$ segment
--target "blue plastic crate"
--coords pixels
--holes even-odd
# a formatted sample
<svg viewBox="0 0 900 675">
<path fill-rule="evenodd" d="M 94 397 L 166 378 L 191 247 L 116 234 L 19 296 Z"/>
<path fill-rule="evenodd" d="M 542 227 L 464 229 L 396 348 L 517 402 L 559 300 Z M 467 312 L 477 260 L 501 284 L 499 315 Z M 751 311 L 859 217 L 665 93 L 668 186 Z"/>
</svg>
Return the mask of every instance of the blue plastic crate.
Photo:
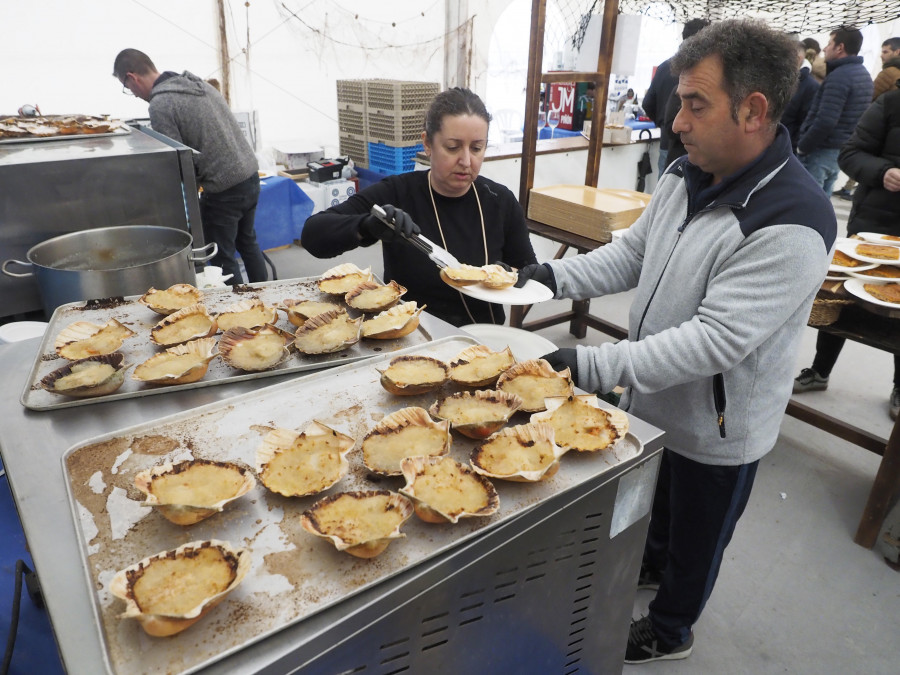
<svg viewBox="0 0 900 675">
<path fill-rule="evenodd" d="M 425 147 L 421 143 L 408 147 L 394 147 L 381 143 L 368 142 L 368 151 L 369 169 L 383 174 L 394 174 L 412 171 L 415 167 L 415 155 Z"/>
</svg>

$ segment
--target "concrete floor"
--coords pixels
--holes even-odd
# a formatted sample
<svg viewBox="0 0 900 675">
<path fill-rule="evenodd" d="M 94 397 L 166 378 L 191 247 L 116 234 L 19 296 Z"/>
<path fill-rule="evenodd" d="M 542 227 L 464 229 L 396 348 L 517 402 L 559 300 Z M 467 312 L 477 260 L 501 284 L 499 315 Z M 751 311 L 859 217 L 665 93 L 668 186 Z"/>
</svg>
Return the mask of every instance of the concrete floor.
<svg viewBox="0 0 900 675">
<path fill-rule="evenodd" d="M 788 416 L 784 418 L 776 447 L 762 460 L 751 500 L 726 554 L 717 585 L 695 629 L 694 653 L 686 660 L 625 667 L 625 673 L 663 672 L 675 674 L 712 673 L 744 674 L 793 673 L 840 674 L 862 672 L 873 674 L 900 672 L 900 648 L 897 641 L 897 616 L 900 605 L 900 575 L 885 564 L 879 552 L 855 545 L 853 537 L 878 465 L 879 457 Z M 886 408 L 891 386 L 891 355 L 848 342 L 833 372 L 829 390 L 801 395 L 804 402 L 821 410 L 852 419 L 855 424 L 887 439 L 892 427 Z M 297 246 L 267 252 L 281 278 L 318 275 L 339 260 L 317 260 Z M 591 313 L 626 326 L 630 292 L 594 300 Z M 352 251 L 339 259 L 382 273 L 379 246 Z M 816 330 L 807 327 L 794 372 L 810 365 L 815 349 Z M 538 333 L 560 346 L 574 346 L 578 341 L 561 325 L 542 330 Z M 533 241 L 539 261 L 554 256 L 558 245 L 536 236 Z M 552 301 L 534 307 L 530 319 L 564 311 L 563 301 Z M 833 202 L 843 235 L 850 203 L 834 198 Z M 640 591 L 635 604 L 635 617 L 645 611 L 653 593 Z M 585 343 L 610 339 L 597 331 L 589 330 Z"/>
</svg>

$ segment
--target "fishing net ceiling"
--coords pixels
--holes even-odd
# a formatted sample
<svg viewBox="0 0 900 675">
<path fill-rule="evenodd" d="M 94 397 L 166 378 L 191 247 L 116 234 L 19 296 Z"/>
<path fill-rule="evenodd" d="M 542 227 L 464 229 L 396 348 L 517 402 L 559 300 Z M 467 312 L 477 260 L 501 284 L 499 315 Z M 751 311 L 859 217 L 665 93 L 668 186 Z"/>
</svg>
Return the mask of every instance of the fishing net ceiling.
<svg viewBox="0 0 900 675">
<path fill-rule="evenodd" d="M 675 2 L 648 2 L 644 0 L 619 0 L 619 12 L 625 14 L 641 14 L 666 21 L 683 23 L 693 18 L 707 18 L 714 21 L 736 18 L 753 17 L 763 19 L 771 26 L 786 32 L 805 35 L 828 32 L 841 26 L 852 26 L 860 28 L 869 23 L 881 23 L 897 19 L 900 15 L 900 0 L 833 0 L 793 1 L 755 0 L 725 1 L 679 0 Z"/>
</svg>

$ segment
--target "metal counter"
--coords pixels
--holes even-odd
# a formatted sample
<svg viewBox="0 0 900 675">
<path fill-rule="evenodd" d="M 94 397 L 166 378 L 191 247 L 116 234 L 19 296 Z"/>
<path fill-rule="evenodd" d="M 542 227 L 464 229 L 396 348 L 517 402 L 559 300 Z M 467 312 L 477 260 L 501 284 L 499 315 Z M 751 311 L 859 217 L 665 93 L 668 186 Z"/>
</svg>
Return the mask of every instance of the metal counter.
<svg viewBox="0 0 900 675">
<path fill-rule="evenodd" d="M 662 442 L 662 431 L 633 418 L 631 432 L 645 444 L 643 453 L 572 491 L 548 499 L 471 540 L 409 569 L 207 667 L 203 673 L 297 672 L 401 672 L 615 672 L 620 670 Z M 73 444 L 118 429 L 253 391 L 261 385 L 255 379 L 214 387 L 48 412 L 27 411 L 18 401 L 19 382 L 23 382 L 40 342 L 35 340 L 0 346 L 0 366 L 11 384 L 0 397 L 0 448 L 65 667 L 72 673 L 99 673 L 105 670 L 103 648 L 92 611 L 92 597 L 81 567 L 80 545 L 68 497 L 60 458 Z M 460 332 L 426 315 L 422 320 L 435 339 Z M 269 379 L 272 383 L 285 382 L 291 375 Z"/>
</svg>

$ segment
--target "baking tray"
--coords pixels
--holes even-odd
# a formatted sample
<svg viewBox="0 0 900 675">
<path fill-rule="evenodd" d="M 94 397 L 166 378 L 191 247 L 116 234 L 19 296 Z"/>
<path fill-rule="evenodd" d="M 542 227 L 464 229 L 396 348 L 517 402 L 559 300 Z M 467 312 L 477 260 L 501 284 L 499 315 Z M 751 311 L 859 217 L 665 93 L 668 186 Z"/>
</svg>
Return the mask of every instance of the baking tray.
<svg viewBox="0 0 900 675">
<path fill-rule="evenodd" d="M 9 144 L 16 144 L 38 142 L 47 142 L 71 140 L 80 140 L 105 137 L 126 135 L 132 132 L 131 127 L 122 123 L 113 130 L 108 132 L 88 134 L 63 134 L 52 136 L 29 136 L 13 138 L 0 139 L 0 145 Z"/>
<path fill-rule="evenodd" d="M 389 340 L 362 339 L 347 349 L 330 354 L 308 355 L 292 352 L 291 356 L 273 369 L 260 372 L 245 372 L 230 367 L 220 358 L 213 359 L 206 375 L 198 382 L 180 385 L 153 385 L 131 380 L 132 369 L 127 373 L 122 387 L 110 395 L 86 398 L 70 398 L 41 389 L 40 382 L 43 376 L 69 363 L 55 353 L 54 344 L 57 334 L 74 321 L 88 321 L 101 326 L 113 317 L 138 334 L 126 340 L 119 351 L 125 354 L 126 363 L 137 365 L 165 349 L 149 341 L 150 329 L 163 318 L 137 301 L 140 296 L 130 296 L 119 302 L 106 303 L 76 302 L 58 307 L 52 315 L 20 399 L 23 406 L 33 410 L 50 410 L 166 393 L 173 391 L 312 370 L 348 363 L 430 341 L 433 337 L 421 326 L 405 337 Z M 338 296 L 324 294 L 317 287 L 318 276 L 203 290 L 204 302 L 212 315 L 243 299 L 258 298 L 268 305 L 277 305 L 287 299 L 309 299 L 327 301 L 346 306 Z M 279 312 L 278 327 L 294 332 L 296 328 L 289 321 L 284 312 Z M 350 308 L 349 313 L 354 317 L 360 313 Z"/>
<path fill-rule="evenodd" d="M 227 507 L 225 511 L 187 528 L 171 524 L 151 509 L 139 505 L 142 496 L 132 485 L 136 473 L 155 464 L 195 457 L 253 465 L 255 451 L 265 433 L 277 426 L 299 429 L 314 419 L 359 440 L 383 415 L 409 405 L 427 406 L 459 388 L 451 383 L 432 393 L 408 397 L 392 396 L 380 386 L 378 368 L 396 353 L 315 373 L 178 414 L 99 436 L 73 446 L 63 455 L 63 468 L 82 558 L 71 562 L 84 568 L 108 671 L 119 675 L 153 672 L 190 673 L 206 666 L 506 521 L 552 496 L 563 493 L 641 454 L 643 445 L 631 433 L 609 450 L 594 454 L 567 453 L 556 475 L 539 483 L 494 482 L 500 497 L 500 510 L 490 517 L 464 519 L 454 525 L 428 525 L 413 517 L 401 528 L 407 537 L 393 541 L 382 555 L 366 561 L 337 551 L 331 543 L 300 530 L 299 515 L 324 494 L 361 489 L 400 489 L 403 478 L 377 478 L 364 467 L 358 445 L 349 455 L 351 470 L 336 486 L 315 497 L 283 498 L 258 485 L 249 493 Z M 116 572 L 152 554 L 211 537 L 250 547 L 254 565 L 244 582 L 209 615 L 186 631 L 168 638 L 149 638 L 135 621 L 118 618 L 125 604 L 109 595 L 108 584 Z M 477 341 L 456 335 L 397 352 L 431 355 L 446 361 Z M 476 443 L 454 433 L 450 455 L 465 463 Z M 529 415 L 517 412 L 510 424 L 526 423 Z"/>
</svg>

